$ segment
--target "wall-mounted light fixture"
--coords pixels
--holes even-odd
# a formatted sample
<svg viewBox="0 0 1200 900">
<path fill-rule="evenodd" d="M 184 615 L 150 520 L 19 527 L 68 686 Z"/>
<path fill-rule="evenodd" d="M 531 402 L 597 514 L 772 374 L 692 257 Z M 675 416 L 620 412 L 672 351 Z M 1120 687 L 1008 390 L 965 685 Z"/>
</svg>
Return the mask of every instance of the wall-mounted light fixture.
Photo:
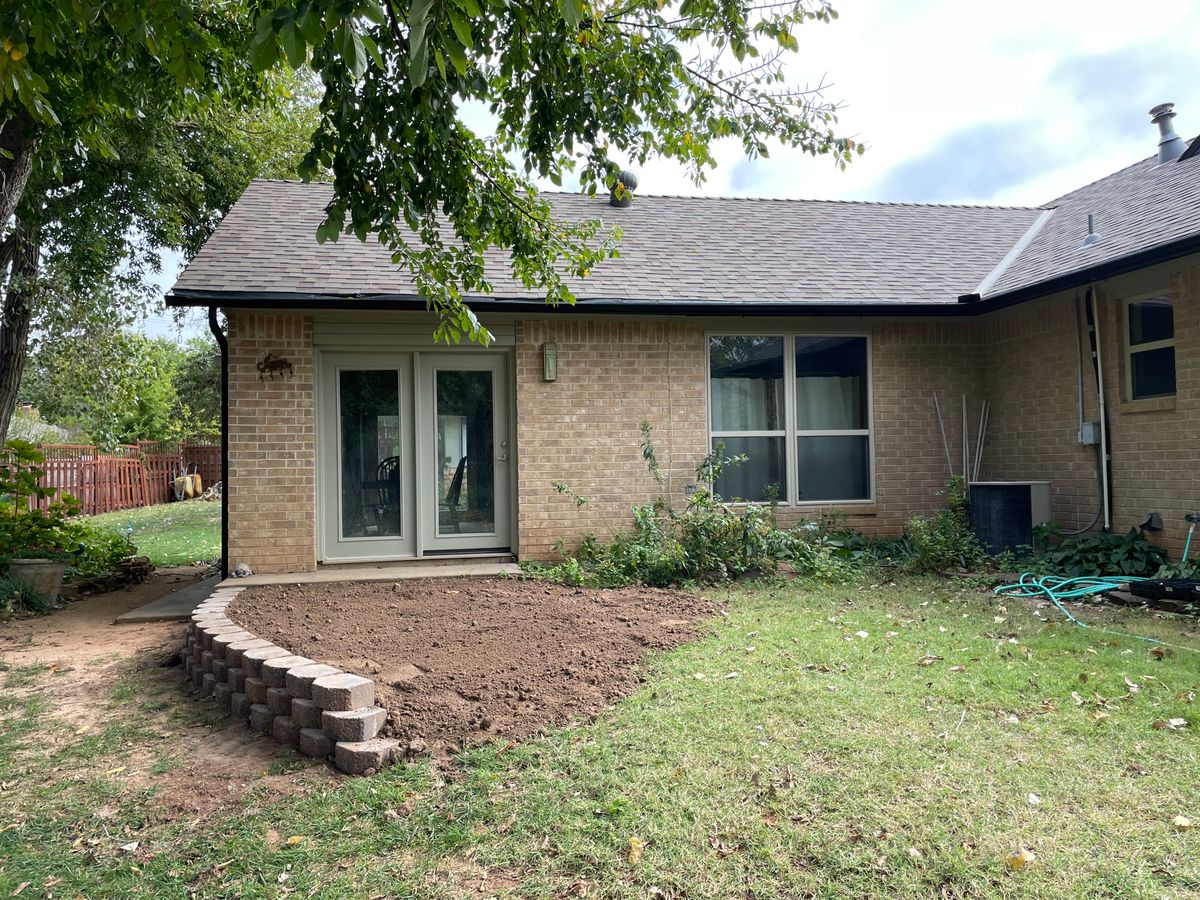
<svg viewBox="0 0 1200 900">
<path fill-rule="evenodd" d="M 543 376 L 545 381 L 550 382 L 556 381 L 558 376 L 558 348 L 556 343 L 552 342 L 547 342 L 542 344 L 543 360 Z"/>
</svg>

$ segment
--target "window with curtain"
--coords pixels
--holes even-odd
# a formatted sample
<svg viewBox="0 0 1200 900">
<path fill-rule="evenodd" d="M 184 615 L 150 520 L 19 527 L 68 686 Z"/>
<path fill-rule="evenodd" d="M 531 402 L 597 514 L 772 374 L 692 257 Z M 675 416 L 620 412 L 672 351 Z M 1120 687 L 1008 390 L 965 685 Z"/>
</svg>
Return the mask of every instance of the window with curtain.
<svg viewBox="0 0 1200 900">
<path fill-rule="evenodd" d="M 746 455 L 749 461 L 726 469 L 715 488 L 724 499 L 758 501 L 776 499 L 785 503 L 832 502 L 871 499 L 871 470 L 867 341 L 866 337 L 811 335 L 745 336 L 711 336 L 709 341 L 711 445 L 723 444 L 727 456 Z"/>
</svg>

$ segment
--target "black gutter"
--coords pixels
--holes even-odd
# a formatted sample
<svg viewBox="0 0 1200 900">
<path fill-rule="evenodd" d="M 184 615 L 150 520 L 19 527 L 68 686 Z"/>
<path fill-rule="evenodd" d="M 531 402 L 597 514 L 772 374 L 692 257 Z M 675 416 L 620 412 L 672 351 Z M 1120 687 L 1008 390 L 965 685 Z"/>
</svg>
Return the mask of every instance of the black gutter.
<svg viewBox="0 0 1200 900">
<path fill-rule="evenodd" d="M 229 579 L 228 535 L 229 519 L 228 509 L 230 476 L 229 467 L 229 405 L 228 401 L 229 387 L 229 364 L 228 341 L 217 320 L 217 307 L 211 304 L 208 308 L 208 319 L 209 327 L 221 351 L 221 470 L 222 487 L 221 502 L 221 569 L 222 579 Z"/>
<path fill-rule="evenodd" d="M 570 309 L 605 315 L 664 315 L 819 316 L 974 317 L 1168 261 L 1200 251 L 1200 234 L 1194 235 L 985 299 L 973 293 L 958 297 L 958 302 L 867 302 L 861 303 L 678 299 L 669 300 L 610 298 L 579 299 Z M 174 289 L 166 297 L 167 306 L 213 306 L 247 309 L 427 310 L 426 300 L 414 293 L 345 293 L 196 290 Z M 544 313 L 553 308 L 540 299 L 512 300 L 485 295 L 465 298 L 475 311 L 522 313 Z"/>
</svg>

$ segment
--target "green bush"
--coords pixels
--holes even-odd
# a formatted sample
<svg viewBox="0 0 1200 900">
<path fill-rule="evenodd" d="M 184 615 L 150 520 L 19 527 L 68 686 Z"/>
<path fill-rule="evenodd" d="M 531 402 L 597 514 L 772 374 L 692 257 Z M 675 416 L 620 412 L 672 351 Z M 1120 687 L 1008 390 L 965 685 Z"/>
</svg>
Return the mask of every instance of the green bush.
<svg viewBox="0 0 1200 900">
<path fill-rule="evenodd" d="M 1031 560 L 1031 567 L 1038 571 L 1071 577 L 1092 576 L 1119 576 L 1124 575 L 1150 577 L 1156 575 L 1167 566 L 1166 551 L 1148 540 L 1144 534 L 1134 529 L 1123 535 L 1105 532 L 1096 532 L 1073 537 L 1063 536 L 1059 527 L 1055 525 L 1039 526 L 1035 537 L 1037 552 Z"/>
<path fill-rule="evenodd" d="M 571 585 L 609 587 L 637 583 L 660 586 L 696 581 L 718 582 L 753 572 L 770 572 L 786 561 L 798 575 L 831 579 L 848 575 L 855 552 L 813 525 L 783 531 L 776 524 L 774 504 L 725 504 L 713 488 L 725 467 L 742 463 L 746 457 L 727 457 L 720 443 L 697 466 L 697 489 L 688 497 L 685 509 L 677 512 L 661 494 L 654 502 L 633 507 L 633 529 L 602 543 L 589 535 L 572 555 L 559 546 L 565 561 L 555 565 L 523 563 L 526 573 Z M 642 423 L 642 456 L 661 490 L 664 486 L 651 436 L 650 424 Z M 580 507 L 590 502 L 558 481 L 553 487 L 570 498 Z"/>
<path fill-rule="evenodd" d="M 24 581 L 9 574 L 2 574 L 0 578 L 0 618 L 7 619 L 16 611 L 48 614 L 54 607 L 54 599 L 37 591 Z"/>
<path fill-rule="evenodd" d="M 970 528 L 965 480 L 959 475 L 950 479 L 947 490 L 948 506 L 931 517 L 913 517 L 908 523 L 900 564 L 907 571 L 918 574 L 935 573 L 957 568 L 970 568 L 984 561 L 986 554 Z"/>
<path fill-rule="evenodd" d="M 137 549 L 126 536 L 115 531 L 90 524 L 82 520 L 73 520 L 66 525 L 67 547 L 71 552 L 68 575 L 72 577 L 90 578 L 113 571 L 118 563 L 135 553 Z"/>
</svg>

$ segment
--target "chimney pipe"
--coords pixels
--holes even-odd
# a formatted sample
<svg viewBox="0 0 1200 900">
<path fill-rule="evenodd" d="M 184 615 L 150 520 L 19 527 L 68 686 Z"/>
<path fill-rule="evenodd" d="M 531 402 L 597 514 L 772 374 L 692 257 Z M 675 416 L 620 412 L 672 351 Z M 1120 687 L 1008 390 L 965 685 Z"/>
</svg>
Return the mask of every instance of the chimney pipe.
<svg viewBox="0 0 1200 900">
<path fill-rule="evenodd" d="M 1160 138 L 1158 148 L 1158 161 L 1160 165 L 1175 160 L 1180 157 L 1186 148 L 1185 142 L 1175 133 L 1171 120 L 1177 115 L 1173 110 L 1174 103 L 1168 102 L 1157 105 L 1149 111 L 1154 124 L 1158 125 L 1160 132 Z"/>
<path fill-rule="evenodd" d="M 627 208 L 633 204 L 633 193 L 638 185 L 638 179 L 635 173 L 627 169 L 619 173 L 610 190 L 610 205 L 622 208 Z"/>
</svg>

